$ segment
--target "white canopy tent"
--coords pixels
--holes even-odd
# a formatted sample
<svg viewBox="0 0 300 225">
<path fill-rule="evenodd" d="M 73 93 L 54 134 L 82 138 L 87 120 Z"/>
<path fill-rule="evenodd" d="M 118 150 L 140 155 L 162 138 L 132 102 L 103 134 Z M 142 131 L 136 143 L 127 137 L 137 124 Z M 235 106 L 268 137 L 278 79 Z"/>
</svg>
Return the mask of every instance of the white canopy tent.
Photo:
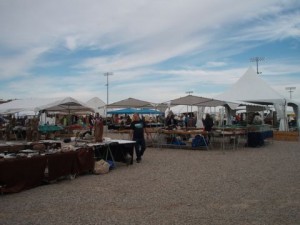
<svg viewBox="0 0 300 225">
<path fill-rule="evenodd" d="M 22 99 L 12 100 L 12 101 L 1 104 L 0 105 L 0 114 L 6 115 L 9 114 L 21 113 L 22 114 L 28 114 L 32 115 L 36 114 L 35 109 L 36 107 L 50 103 L 58 100 L 58 98 L 47 98 L 43 99 L 43 98 L 38 99 L 40 98 L 33 99 L 35 98 L 31 98 L 27 99 Z"/>
<path fill-rule="evenodd" d="M 71 97 L 66 97 L 66 98 L 50 103 L 45 105 L 39 106 L 35 108 L 35 111 L 43 111 L 54 112 L 69 113 L 67 114 L 74 113 L 81 113 L 94 112 L 94 109 L 88 106 L 84 103 L 77 100 Z"/>
<path fill-rule="evenodd" d="M 193 106 L 197 106 L 198 108 L 197 114 L 197 118 L 202 118 L 205 110 L 205 107 L 213 107 L 222 106 L 226 108 L 224 109 L 235 109 L 240 106 L 250 105 L 254 105 L 258 106 L 256 104 L 238 101 L 231 101 L 215 99 L 191 95 L 187 95 L 187 96 L 182 97 L 169 101 L 169 107 L 181 105 Z M 197 121 L 197 125 L 198 127 L 202 127 L 202 121 L 198 119 Z M 231 120 L 228 121 L 231 122 Z"/>
<path fill-rule="evenodd" d="M 292 107 L 295 114 L 295 115 L 297 122 L 297 127 L 300 128 L 300 100 L 288 100 L 287 103 L 288 106 Z"/>
<path fill-rule="evenodd" d="M 94 109 L 95 112 L 102 116 L 105 116 L 105 111 L 106 105 L 100 98 L 96 97 L 95 97 L 91 99 L 86 102 L 86 105 Z"/>
<path fill-rule="evenodd" d="M 194 106 L 198 107 L 197 114 L 197 121 L 196 126 L 202 128 L 203 128 L 203 124 L 201 119 L 199 118 L 202 118 L 204 114 L 205 107 L 212 107 L 221 106 L 225 104 L 226 103 L 225 101 L 221 101 L 214 99 L 203 97 L 191 95 L 188 95 L 186 96 L 174 99 L 168 102 L 170 107 L 181 105 Z"/>
<path fill-rule="evenodd" d="M 277 113 L 278 118 L 280 119 L 280 123 L 279 130 L 287 131 L 288 127 L 286 113 L 287 100 L 282 96 L 274 90 L 256 73 L 254 69 L 250 67 L 246 72 L 230 89 L 219 95 L 215 98 L 219 99 L 231 101 L 238 101 L 249 102 L 257 104 L 266 105 L 273 105 Z"/>
<path fill-rule="evenodd" d="M 52 98 L 46 99 L 48 98 L 40 99 L 20 99 L 11 101 L 6 103 L 0 104 L 0 114 L 4 115 L 13 114 L 25 116 L 26 115 L 39 115 L 41 120 L 41 121 L 45 122 L 47 119 L 45 113 L 41 113 L 41 111 L 55 112 L 66 113 L 79 113 L 94 112 L 94 109 L 75 99 L 70 97 L 64 98 Z"/>
</svg>

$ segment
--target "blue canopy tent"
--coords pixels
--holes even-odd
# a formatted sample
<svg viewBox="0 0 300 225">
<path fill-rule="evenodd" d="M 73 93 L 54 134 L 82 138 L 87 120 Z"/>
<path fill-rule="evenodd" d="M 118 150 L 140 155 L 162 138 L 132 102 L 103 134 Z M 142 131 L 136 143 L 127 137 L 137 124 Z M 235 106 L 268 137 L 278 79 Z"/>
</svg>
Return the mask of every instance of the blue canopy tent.
<svg viewBox="0 0 300 225">
<path fill-rule="evenodd" d="M 163 113 L 157 110 L 151 109 L 138 109 L 130 108 L 126 108 L 124 109 L 109 111 L 108 110 L 107 114 L 113 114 L 111 115 L 118 114 L 132 114 L 136 113 L 141 114 L 163 114 Z"/>
<path fill-rule="evenodd" d="M 163 114 L 163 112 L 157 110 L 151 109 L 149 109 L 145 108 L 147 109 L 142 109 L 138 110 L 138 112 L 136 113 L 143 114 Z"/>
<path fill-rule="evenodd" d="M 113 114 L 111 115 L 120 114 L 132 114 L 136 113 L 136 109 L 132 108 L 127 108 L 123 109 L 116 110 L 110 111 L 108 111 L 107 114 Z"/>
</svg>

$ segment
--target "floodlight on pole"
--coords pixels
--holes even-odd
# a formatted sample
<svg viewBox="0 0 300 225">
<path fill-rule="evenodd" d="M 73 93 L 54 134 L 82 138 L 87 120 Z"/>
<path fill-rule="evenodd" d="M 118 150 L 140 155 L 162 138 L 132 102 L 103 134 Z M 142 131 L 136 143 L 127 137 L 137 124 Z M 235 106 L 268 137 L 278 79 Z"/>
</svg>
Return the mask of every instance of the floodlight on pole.
<svg viewBox="0 0 300 225">
<path fill-rule="evenodd" d="M 290 94 L 290 99 L 292 99 L 292 92 L 297 88 L 295 87 L 286 87 L 285 90 L 289 90 L 288 91 Z"/>
<path fill-rule="evenodd" d="M 193 91 L 186 91 L 186 95 L 187 94 L 189 95 L 193 93 Z M 187 114 L 188 112 L 188 104 L 187 106 Z M 192 105 L 191 107 L 191 113 L 192 111 Z"/>
<path fill-rule="evenodd" d="M 109 104 L 109 79 L 108 78 L 111 74 L 112 75 L 114 74 L 111 72 L 105 72 L 107 73 L 103 73 L 105 74 L 103 75 L 107 77 L 107 83 L 106 82 L 107 90 L 107 106 Z M 107 116 L 107 107 L 106 108 L 106 118 Z"/>
<path fill-rule="evenodd" d="M 261 74 L 263 72 L 259 72 L 258 67 L 258 65 L 260 61 L 264 61 L 265 59 L 265 57 L 252 57 L 254 58 L 250 58 L 250 62 L 256 62 L 257 72 L 257 74 Z"/>
<path fill-rule="evenodd" d="M 191 93 L 192 95 L 193 91 L 187 91 L 186 94 L 190 95 Z"/>
</svg>

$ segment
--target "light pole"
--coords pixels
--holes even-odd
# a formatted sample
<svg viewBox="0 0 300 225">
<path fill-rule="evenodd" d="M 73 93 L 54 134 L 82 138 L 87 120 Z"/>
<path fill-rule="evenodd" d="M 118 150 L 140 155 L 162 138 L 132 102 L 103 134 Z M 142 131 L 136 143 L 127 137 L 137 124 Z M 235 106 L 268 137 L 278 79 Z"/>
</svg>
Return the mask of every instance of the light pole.
<svg viewBox="0 0 300 225">
<path fill-rule="evenodd" d="M 290 99 L 292 99 L 292 92 L 297 88 L 295 87 L 286 87 L 285 89 L 289 91 L 290 93 Z"/>
<path fill-rule="evenodd" d="M 193 92 L 194 91 L 186 91 L 186 94 L 191 95 Z M 187 106 L 187 114 L 188 112 L 188 104 Z M 192 105 L 191 107 L 191 113 L 192 111 Z"/>
<path fill-rule="evenodd" d="M 107 77 L 107 83 L 106 82 L 107 90 L 107 100 L 106 111 L 105 109 L 106 113 L 106 119 L 107 117 L 107 107 L 109 103 L 109 79 L 108 78 L 111 74 L 112 75 L 114 74 L 111 72 L 105 72 L 107 73 L 103 73 L 105 74 L 103 75 Z"/>
<path fill-rule="evenodd" d="M 259 61 L 263 61 L 266 59 L 263 57 L 252 57 L 254 58 L 250 58 L 250 62 L 256 62 L 257 72 L 257 74 L 261 74 L 263 72 L 259 72 L 258 67 L 258 63 Z"/>
</svg>

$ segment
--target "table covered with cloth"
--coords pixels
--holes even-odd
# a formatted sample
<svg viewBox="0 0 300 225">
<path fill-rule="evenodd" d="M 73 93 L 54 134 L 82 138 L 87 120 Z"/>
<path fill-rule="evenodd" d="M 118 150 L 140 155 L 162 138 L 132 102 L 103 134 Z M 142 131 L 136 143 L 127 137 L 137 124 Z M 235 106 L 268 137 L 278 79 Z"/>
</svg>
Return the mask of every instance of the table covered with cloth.
<svg viewBox="0 0 300 225">
<path fill-rule="evenodd" d="M 44 174 L 47 163 L 47 157 L 37 156 L 38 157 L 26 158 L 20 158 L 12 159 L 0 160 L 0 184 L 1 192 L 6 193 L 12 193 L 17 192 L 35 187 L 41 185 L 44 178 Z"/>
<path fill-rule="evenodd" d="M 41 125 L 38 127 L 38 131 L 44 134 L 51 133 L 59 131 L 62 131 L 64 128 L 62 126 L 54 125 Z"/>
<path fill-rule="evenodd" d="M 248 139 L 247 146 L 250 147 L 256 147 L 263 146 L 265 141 L 265 139 L 269 138 L 273 138 L 273 131 L 271 130 L 267 131 L 262 131 L 248 132 Z"/>
<path fill-rule="evenodd" d="M 86 147 L 73 151 L 56 153 L 52 154 L 35 156 L 30 158 L 23 158 L 1 159 L 0 162 L 0 187 L 2 193 L 13 193 L 32 188 L 42 184 L 44 182 L 54 181 L 62 177 L 70 175 L 79 175 L 88 172 L 92 172 L 94 169 L 94 153 L 92 148 Z"/>
</svg>

